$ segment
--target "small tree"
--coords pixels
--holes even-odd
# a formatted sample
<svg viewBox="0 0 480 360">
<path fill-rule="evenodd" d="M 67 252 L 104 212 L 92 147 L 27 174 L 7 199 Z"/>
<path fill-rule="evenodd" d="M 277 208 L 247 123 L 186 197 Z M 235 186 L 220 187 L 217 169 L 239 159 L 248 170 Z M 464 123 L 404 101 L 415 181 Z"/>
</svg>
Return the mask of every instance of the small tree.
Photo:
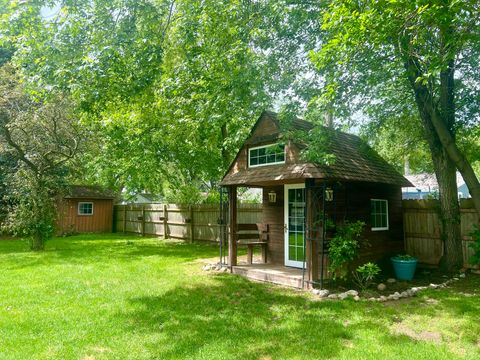
<svg viewBox="0 0 480 360">
<path fill-rule="evenodd" d="M 42 250 L 46 239 L 52 236 L 55 226 L 55 195 L 60 189 L 68 172 L 68 164 L 78 152 L 81 133 L 72 113 L 69 101 L 60 97 L 54 97 L 47 101 L 36 100 L 27 94 L 15 69 L 9 65 L 4 65 L 0 70 L 0 154 L 16 159 L 15 170 L 7 178 L 8 201 L 10 208 L 4 227 L 14 234 L 31 238 L 31 250 Z"/>
</svg>

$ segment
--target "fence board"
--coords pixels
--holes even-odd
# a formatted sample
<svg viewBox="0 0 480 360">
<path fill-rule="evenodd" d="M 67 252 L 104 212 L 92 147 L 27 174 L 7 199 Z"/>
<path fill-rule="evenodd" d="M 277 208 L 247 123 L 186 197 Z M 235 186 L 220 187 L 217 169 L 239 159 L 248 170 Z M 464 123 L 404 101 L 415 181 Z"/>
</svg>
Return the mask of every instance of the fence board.
<svg viewBox="0 0 480 360">
<path fill-rule="evenodd" d="M 438 265 L 443 253 L 443 244 L 440 237 L 441 224 L 438 213 L 439 209 L 439 205 L 438 200 L 403 200 L 405 247 L 408 254 L 418 257 L 420 263 L 431 265 Z M 475 210 L 471 199 L 463 199 L 460 201 L 461 215 L 461 225 L 460 223 L 464 262 L 464 266 L 469 267 L 474 267 L 468 263 L 468 259 L 473 255 L 473 251 L 468 247 L 472 240 L 470 233 L 474 230 L 474 225 L 478 223 L 478 216 Z"/>
<path fill-rule="evenodd" d="M 115 231 L 118 232 L 126 231 L 140 234 L 164 236 L 191 241 L 193 240 L 197 241 L 220 242 L 221 228 L 218 224 L 218 218 L 220 217 L 219 206 L 214 204 L 197 205 L 193 206 L 182 206 L 171 204 L 146 204 L 144 205 L 115 205 L 114 209 L 115 223 Z M 240 204 L 238 208 L 238 220 L 240 224 L 257 223 L 261 222 L 262 214 L 262 204 Z"/>
</svg>

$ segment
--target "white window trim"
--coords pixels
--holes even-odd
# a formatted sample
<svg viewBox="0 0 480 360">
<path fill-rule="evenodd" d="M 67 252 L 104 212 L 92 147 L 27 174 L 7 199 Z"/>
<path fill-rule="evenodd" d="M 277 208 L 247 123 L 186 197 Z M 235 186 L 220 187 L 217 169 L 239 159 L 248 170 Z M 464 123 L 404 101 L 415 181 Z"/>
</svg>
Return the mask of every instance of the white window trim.
<svg viewBox="0 0 480 360">
<path fill-rule="evenodd" d="M 286 145 L 284 148 L 284 159 L 285 160 L 272 163 L 264 164 L 250 165 L 250 155 L 252 150 L 254 150 L 262 148 L 267 148 L 277 146 L 282 144 L 275 143 L 275 144 L 264 145 L 260 146 L 252 147 L 248 149 L 248 167 L 251 168 L 267 166 L 282 164 L 286 163 L 285 162 L 286 156 Z"/>
<path fill-rule="evenodd" d="M 373 227 L 372 225 L 371 231 L 382 231 L 389 230 L 389 211 L 388 200 L 386 199 L 370 199 L 370 201 L 382 201 L 386 203 L 386 220 L 387 226 L 385 227 Z M 371 213 L 370 216 L 372 215 Z"/>
<path fill-rule="evenodd" d="M 94 213 L 94 203 L 92 202 L 79 202 L 78 205 L 77 210 L 77 214 L 80 216 L 92 216 Z M 80 208 L 82 204 L 91 204 L 92 206 L 92 212 L 90 214 L 80 213 Z"/>
</svg>

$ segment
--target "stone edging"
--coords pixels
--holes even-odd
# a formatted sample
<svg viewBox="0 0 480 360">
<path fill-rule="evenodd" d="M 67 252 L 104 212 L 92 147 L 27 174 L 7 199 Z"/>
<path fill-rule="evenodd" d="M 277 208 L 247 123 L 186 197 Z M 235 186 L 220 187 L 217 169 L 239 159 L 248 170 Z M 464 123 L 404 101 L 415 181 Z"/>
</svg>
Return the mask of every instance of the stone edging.
<svg viewBox="0 0 480 360">
<path fill-rule="evenodd" d="M 413 287 L 400 293 L 396 292 L 387 296 L 382 295 L 379 297 L 361 298 L 358 291 L 354 290 L 349 290 L 342 293 L 335 294 L 326 289 L 318 290 L 320 289 L 312 289 L 311 293 L 319 298 L 327 300 L 343 300 L 349 298 L 351 298 L 356 301 L 365 300 L 375 302 L 395 301 L 404 298 L 414 297 L 419 292 L 426 289 L 431 289 L 446 288 L 451 283 L 467 276 L 462 272 L 459 276 L 448 280 L 440 284 L 436 284 L 432 283 L 428 286 L 423 286 Z M 202 267 L 203 272 L 204 271 L 228 272 L 228 267 L 222 266 L 218 263 L 214 264 L 207 264 Z M 386 281 L 391 283 L 390 279 Z"/>
<path fill-rule="evenodd" d="M 413 287 L 400 293 L 396 292 L 390 295 L 386 296 L 383 295 L 379 297 L 361 298 L 357 290 L 349 290 L 345 292 L 337 294 L 331 294 L 329 290 L 323 289 L 324 290 L 312 289 L 311 293 L 323 299 L 338 300 L 342 300 L 346 299 L 350 297 L 355 301 L 366 300 L 374 302 L 378 302 L 395 301 L 403 298 L 407 298 L 415 296 L 419 292 L 426 289 L 431 289 L 446 288 L 451 282 L 458 281 L 460 277 L 464 278 L 466 274 L 460 274 L 459 276 L 448 280 L 440 284 L 435 284 L 433 283 L 428 286 L 423 286 Z"/>
</svg>

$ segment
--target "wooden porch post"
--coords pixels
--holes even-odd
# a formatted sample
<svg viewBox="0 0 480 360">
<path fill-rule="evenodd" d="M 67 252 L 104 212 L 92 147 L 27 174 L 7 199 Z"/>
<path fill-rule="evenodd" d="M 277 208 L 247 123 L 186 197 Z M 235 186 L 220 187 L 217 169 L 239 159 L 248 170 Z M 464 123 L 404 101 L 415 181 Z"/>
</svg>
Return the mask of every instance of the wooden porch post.
<svg viewBox="0 0 480 360">
<path fill-rule="evenodd" d="M 314 210 L 312 185 L 307 180 L 305 189 L 306 205 L 306 221 L 305 219 L 306 227 L 306 249 L 305 247 L 306 255 L 306 270 L 308 283 L 307 284 L 307 288 L 312 288 L 313 286 L 312 282 L 319 280 L 318 259 L 318 243 L 316 237 L 315 238 L 316 233 L 314 227 Z"/>
<path fill-rule="evenodd" d="M 228 266 L 237 266 L 237 186 L 230 186 L 228 189 L 229 213 L 229 224 L 228 251 Z"/>
</svg>

